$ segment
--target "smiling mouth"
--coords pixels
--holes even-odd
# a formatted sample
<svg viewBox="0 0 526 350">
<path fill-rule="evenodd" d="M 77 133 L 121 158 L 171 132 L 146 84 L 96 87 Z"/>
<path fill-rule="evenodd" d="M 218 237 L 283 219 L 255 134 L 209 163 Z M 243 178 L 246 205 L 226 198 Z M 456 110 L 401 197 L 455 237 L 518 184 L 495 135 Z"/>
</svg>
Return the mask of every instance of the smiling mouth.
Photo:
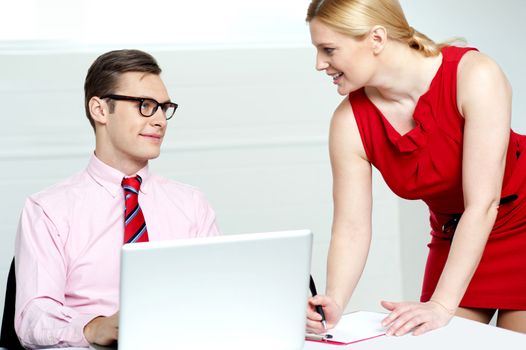
<svg viewBox="0 0 526 350">
<path fill-rule="evenodd" d="M 139 134 L 144 137 L 145 137 L 159 140 L 163 138 L 162 137 L 161 135 L 157 135 L 143 134 Z"/>
<path fill-rule="evenodd" d="M 341 72 L 339 73 L 333 74 L 332 76 L 333 82 L 337 82 L 335 81 L 342 76 L 343 76 L 343 73 Z"/>
</svg>

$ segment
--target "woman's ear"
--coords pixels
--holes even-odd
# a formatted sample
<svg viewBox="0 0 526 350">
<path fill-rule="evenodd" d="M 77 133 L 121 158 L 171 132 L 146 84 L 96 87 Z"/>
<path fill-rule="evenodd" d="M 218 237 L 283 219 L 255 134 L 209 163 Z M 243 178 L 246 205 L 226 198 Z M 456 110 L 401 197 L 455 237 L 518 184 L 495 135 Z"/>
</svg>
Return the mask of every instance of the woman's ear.
<svg viewBox="0 0 526 350">
<path fill-rule="evenodd" d="M 99 98 L 100 97 L 93 96 L 88 103 L 89 110 L 91 117 L 95 122 L 97 124 L 106 124 L 108 119 L 109 111 L 109 106 L 104 100 Z"/>
<path fill-rule="evenodd" d="M 370 36 L 371 41 L 374 54 L 379 54 L 384 48 L 387 42 L 387 32 L 386 28 L 380 25 L 376 25 L 371 29 L 369 37 Z"/>
</svg>

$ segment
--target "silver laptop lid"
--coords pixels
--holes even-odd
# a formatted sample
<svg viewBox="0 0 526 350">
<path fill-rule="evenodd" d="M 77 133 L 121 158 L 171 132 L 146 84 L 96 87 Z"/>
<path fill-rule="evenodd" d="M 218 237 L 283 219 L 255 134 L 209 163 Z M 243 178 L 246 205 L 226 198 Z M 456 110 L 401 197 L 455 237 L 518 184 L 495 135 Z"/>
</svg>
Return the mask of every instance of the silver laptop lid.
<svg viewBox="0 0 526 350">
<path fill-rule="evenodd" d="M 301 349 L 304 341 L 306 308 L 312 244 L 312 233 L 306 230 L 235 235 L 126 245 L 122 247 L 119 341 L 119 350 L 145 349 L 245 349 L 286 350 Z"/>
</svg>

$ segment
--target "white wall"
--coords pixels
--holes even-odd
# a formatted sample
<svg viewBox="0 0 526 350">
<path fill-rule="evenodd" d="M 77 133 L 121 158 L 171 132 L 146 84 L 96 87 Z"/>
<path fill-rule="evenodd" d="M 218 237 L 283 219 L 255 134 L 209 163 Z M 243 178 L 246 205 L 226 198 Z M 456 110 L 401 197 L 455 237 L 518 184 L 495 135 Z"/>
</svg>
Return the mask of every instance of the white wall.
<svg viewBox="0 0 526 350">
<path fill-rule="evenodd" d="M 220 226 L 226 234 L 301 228 L 311 228 L 315 233 L 313 273 L 322 287 L 325 281 L 325 261 L 331 222 L 331 178 L 327 152 L 327 130 L 331 111 L 339 100 L 327 78 L 313 70 L 312 50 L 308 48 L 252 49 L 181 50 L 153 51 L 164 70 L 163 77 L 172 96 L 180 105 L 177 116 L 169 122 L 169 132 L 160 158 L 152 162 L 153 169 L 166 176 L 196 185 L 204 190 L 217 211 Z M 82 84 L 85 70 L 98 53 L 61 52 L 57 53 L 27 52 L 1 55 L 0 104 L 5 105 L 10 127 L 3 129 L 0 141 L 0 160 L 8 171 L 0 172 L 0 186 L 6 200 L 1 202 L 0 209 L 6 219 L 0 233 L 7 243 L 1 247 L 2 274 L 6 273 L 13 249 L 13 243 L 19 212 L 27 195 L 45 187 L 83 168 L 93 147 L 93 135 L 83 111 Z M 383 265 L 386 250 L 391 260 L 398 261 L 397 236 L 397 217 L 396 200 L 377 182 L 375 196 L 376 210 L 389 213 L 390 222 L 383 225 L 382 235 L 377 237 L 368 273 L 353 303 L 364 308 L 373 309 L 382 292 L 377 286 L 378 281 L 396 286 L 388 293 L 396 297 L 402 296 L 398 264 Z"/>
<path fill-rule="evenodd" d="M 93 147 L 93 136 L 83 111 L 82 86 L 85 73 L 92 60 L 103 51 L 124 46 L 145 48 L 156 56 L 164 70 L 164 79 L 172 96 L 180 105 L 177 115 L 171 122 L 161 157 L 152 163 L 153 170 L 163 175 L 201 187 L 217 210 L 220 227 L 226 234 L 308 227 L 315 232 L 313 272 L 322 290 L 325 282 L 325 263 L 332 214 L 330 169 L 326 143 L 328 124 L 333 109 L 340 99 L 328 78 L 314 71 L 314 52 L 308 45 L 308 30 L 302 19 L 308 1 L 297 1 L 302 8 L 301 15 L 275 19 L 279 12 L 265 10 L 271 30 L 265 33 L 265 22 L 261 21 L 251 27 L 256 36 L 232 34 L 209 45 L 200 31 L 196 39 L 200 47 L 188 47 L 189 42 L 149 45 L 118 44 L 106 42 L 0 42 L 0 103 L 4 125 L 0 132 L 0 189 L 3 199 L 0 203 L 3 224 L 0 230 L 0 307 L 3 303 L 4 281 L 11 258 L 18 216 L 25 197 L 83 168 Z M 373 244 L 366 270 L 349 308 L 379 310 L 379 299 L 418 298 L 428 236 L 427 213 L 421 204 L 395 199 L 376 172 L 374 182 Z M 513 40 L 520 40 L 520 15 L 526 12 L 526 3 L 521 1 L 492 2 L 443 0 L 439 1 L 401 1 L 413 26 L 438 40 L 460 35 L 499 61 L 514 86 L 514 128 L 524 133 L 526 109 L 521 97 L 526 94 L 526 76 L 521 63 L 525 48 Z M 233 18 L 224 33 L 239 33 L 247 23 Z M 155 35 L 155 27 L 144 26 L 145 35 Z M 218 21 L 207 31 L 215 32 L 222 22 Z M 64 26 L 72 26 L 74 21 L 64 19 Z M 290 28 L 294 34 L 279 36 Z M 249 9 L 240 8 L 240 18 Z"/>
</svg>

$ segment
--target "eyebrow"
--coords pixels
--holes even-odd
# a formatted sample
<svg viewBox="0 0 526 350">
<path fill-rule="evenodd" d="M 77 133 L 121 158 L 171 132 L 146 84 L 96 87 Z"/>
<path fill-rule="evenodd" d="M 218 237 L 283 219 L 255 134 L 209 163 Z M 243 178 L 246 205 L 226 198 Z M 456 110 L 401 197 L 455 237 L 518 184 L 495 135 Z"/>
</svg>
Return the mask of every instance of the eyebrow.
<svg viewBox="0 0 526 350">
<path fill-rule="evenodd" d="M 168 100 L 163 101 L 159 101 L 155 98 L 148 96 L 141 95 L 136 97 L 152 100 L 155 101 L 161 104 L 170 103 L 176 103 L 174 102 L 169 98 Z"/>
<path fill-rule="evenodd" d="M 314 47 L 329 46 L 336 46 L 332 43 L 328 42 L 322 42 L 317 44 L 315 43 L 312 44 L 316 46 Z"/>
</svg>

